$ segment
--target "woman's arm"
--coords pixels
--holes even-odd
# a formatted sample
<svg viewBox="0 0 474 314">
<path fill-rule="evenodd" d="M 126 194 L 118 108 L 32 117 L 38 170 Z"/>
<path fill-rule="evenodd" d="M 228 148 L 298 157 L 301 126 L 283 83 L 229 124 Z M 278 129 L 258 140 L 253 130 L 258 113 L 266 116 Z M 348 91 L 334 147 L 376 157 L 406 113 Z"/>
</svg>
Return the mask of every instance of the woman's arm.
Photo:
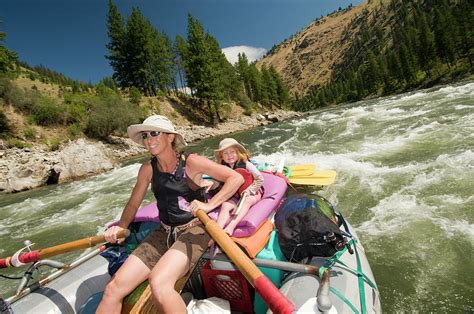
<svg viewBox="0 0 474 314">
<path fill-rule="evenodd" d="M 196 206 L 208 212 L 212 210 L 220 205 L 231 197 L 243 183 L 243 177 L 239 174 L 230 168 L 216 163 L 204 157 L 194 154 L 188 156 L 186 163 L 186 172 L 189 178 L 199 185 L 202 175 L 205 174 L 210 176 L 215 179 L 224 183 L 220 191 L 210 199 L 208 203 L 204 203 L 197 201 L 193 201 L 190 207 L 190 211 L 194 212 Z"/>
<path fill-rule="evenodd" d="M 122 229 L 126 229 L 133 220 L 139 207 L 141 204 L 147 192 L 151 179 L 152 172 L 151 165 L 149 161 L 148 161 L 141 165 L 137 178 L 137 181 L 133 189 L 130 197 L 122 213 L 118 226 L 110 227 L 104 234 L 107 242 L 115 243 L 117 240 L 116 234 Z"/>
</svg>

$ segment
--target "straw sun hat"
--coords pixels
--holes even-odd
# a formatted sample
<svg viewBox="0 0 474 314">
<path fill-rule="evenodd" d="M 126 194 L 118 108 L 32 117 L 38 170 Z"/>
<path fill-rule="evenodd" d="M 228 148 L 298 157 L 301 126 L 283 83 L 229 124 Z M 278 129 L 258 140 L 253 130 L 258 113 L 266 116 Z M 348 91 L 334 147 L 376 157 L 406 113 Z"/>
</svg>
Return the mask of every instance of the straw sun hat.
<svg viewBox="0 0 474 314">
<path fill-rule="evenodd" d="M 145 146 L 142 136 L 141 132 L 159 131 L 159 132 L 175 134 L 174 142 L 175 146 L 184 146 L 188 144 L 185 141 L 183 136 L 175 130 L 174 124 L 167 118 L 163 116 L 159 115 L 152 115 L 144 120 L 142 124 L 130 125 L 127 129 L 128 136 L 135 142 Z"/>
<path fill-rule="evenodd" d="M 232 138 L 224 138 L 219 144 L 218 150 L 217 148 L 215 151 L 216 157 L 217 157 L 219 153 L 230 147 L 234 146 L 237 147 L 240 152 L 248 155 L 248 152 L 243 145 L 242 146 L 239 142 Z"/>
</svg>

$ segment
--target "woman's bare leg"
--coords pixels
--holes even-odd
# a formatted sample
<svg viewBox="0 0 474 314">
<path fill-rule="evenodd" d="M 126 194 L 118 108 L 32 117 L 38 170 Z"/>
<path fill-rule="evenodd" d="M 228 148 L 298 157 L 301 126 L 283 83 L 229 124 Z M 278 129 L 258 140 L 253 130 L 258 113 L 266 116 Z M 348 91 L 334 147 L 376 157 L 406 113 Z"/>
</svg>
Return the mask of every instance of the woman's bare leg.
<svg viewBox="0 0 474 314">
<path fill-rule="evenodd" d="M 142 282 L 148 277 L 151 271 L 138 257 L 131 255 L 126 260 L 124 264 L 120 268 L 107 285 L 105 289 L 103 297 L 97 309 L 96 313 L 121 313 L 122 302 L 123 298 L 131 292 Z"/>
<path fill-rule="evenodd" d="M 188 257 L 181 251 L 174 249 L 169 249 L 160 259 L 157 264 L 153 269 L 149 277 L 150 284 L 154 300 L 158 308 L 158 313 L 186 313 L 186 306 L 179 293 L 175 291 L 174 286 L 178 279 L 185 275 L 189 269 L 190 261 Z"/>
</svg>

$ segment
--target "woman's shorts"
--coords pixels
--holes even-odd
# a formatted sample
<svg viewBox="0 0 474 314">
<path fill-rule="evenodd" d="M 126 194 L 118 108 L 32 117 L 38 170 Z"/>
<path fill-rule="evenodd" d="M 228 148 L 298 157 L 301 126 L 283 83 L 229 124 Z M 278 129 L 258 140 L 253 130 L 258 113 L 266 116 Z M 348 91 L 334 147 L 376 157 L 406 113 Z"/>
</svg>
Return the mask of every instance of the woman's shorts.
<svg viewBox="0 0 474 314">
<path fill-rule="evenodd" d="M 208 244 L 211 238 L 204 228 L 202 224 L 197 225 L 178 232 L 176 241 L 168 248 L 167 245 L 168 234 L 163 227 L 159 227 L 154 232 L 144 239 L 142 243 L 131 254 L 136 256 L 151 270 L 168 249 L 174 249 L 179 250 L 189 257 L 190 261 L 190 270 L 192 270 L 200 258 L 208 248 Z"/>
</svg>

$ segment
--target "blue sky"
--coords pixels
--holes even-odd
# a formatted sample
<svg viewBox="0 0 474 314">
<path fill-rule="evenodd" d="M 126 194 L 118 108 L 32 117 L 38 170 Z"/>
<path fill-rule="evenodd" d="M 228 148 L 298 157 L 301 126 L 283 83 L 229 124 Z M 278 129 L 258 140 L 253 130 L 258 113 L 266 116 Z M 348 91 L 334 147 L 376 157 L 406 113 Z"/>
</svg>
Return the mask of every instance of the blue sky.
<svg viewBox="0 0 474 314">
<path fill-rule="evenodd" d="M 17 53 L 20 59 L 33 66 L 41 64 L 74 79 L 95 83 L 104 77 L 112 75 L 112 70 L 104 56 L 108 53 L 105 46 L 108 41 L 106 25 L 107 0 L 0 0 L 0 30 L 8 34 L 4 45 Z M 333 0 L 146 0 L 114 0 L 124 18 L 128 17 L 133 7 L 138 7 L 146 18 L 158 29 L 174 39 L 177 34 L 186 37 L 187 14 L 191 12 L 218 41 L 230 60 L 240 51 L 244 51 L 250 56 L 258 57 L 273 46 L 301 30 L 317 18 L 341 7 L 345 9 L 350 3 L 357 5 L 363 1 Z"/>
</svg>

